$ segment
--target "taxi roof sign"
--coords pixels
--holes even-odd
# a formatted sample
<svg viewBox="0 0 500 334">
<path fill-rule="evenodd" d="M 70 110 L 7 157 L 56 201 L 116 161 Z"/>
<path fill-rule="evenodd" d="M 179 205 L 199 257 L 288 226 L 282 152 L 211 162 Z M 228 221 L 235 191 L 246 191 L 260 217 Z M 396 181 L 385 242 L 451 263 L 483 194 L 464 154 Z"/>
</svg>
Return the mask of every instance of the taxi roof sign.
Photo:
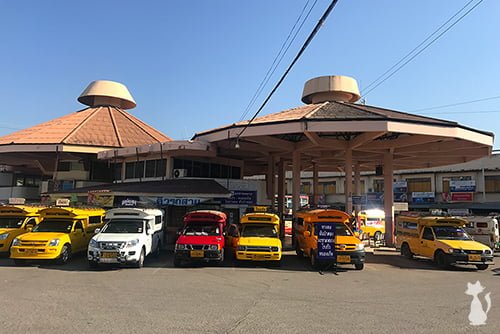
<svg viewBox="0 0 500 334">
<path fill-rule="evenodd" d="M 58 206 L 70 206 L 70 199 L 63 198 L 59 198 L 58 200 L 57 198 L 55 205 Z"/>
<path fill-rule="evenodd" d="M 24 198 L 9 198 L 9 200 L 8 204 L 15 205 L 24 205 L 26 203 L 26 199 Z"/>
</svg>

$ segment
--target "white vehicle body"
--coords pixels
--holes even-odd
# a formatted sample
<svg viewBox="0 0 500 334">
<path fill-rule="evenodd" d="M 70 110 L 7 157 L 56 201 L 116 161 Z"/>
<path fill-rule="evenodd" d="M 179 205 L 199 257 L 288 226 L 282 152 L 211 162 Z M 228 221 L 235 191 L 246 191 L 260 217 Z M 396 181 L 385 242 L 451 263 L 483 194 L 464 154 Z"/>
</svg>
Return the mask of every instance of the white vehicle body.
<svg viewBox="0 0 500 334">
<path fill-rule="evenodd" d="M 500 235 L 499 226 L 500 216 L 489 215 L 491 216 L 473 216 L 463 217 L 470 223 L 465 226 L 465 230 L 472 236 L 474 240 L 484 244 L 488 246 L 493 249 L 498 249 L 500 241 Z"/>
<path fill-rule="evenodd" d="M 142 267 L 145 257 L 153 253 L 159 254 L 164 238 L 164 214 L 162 210 L 156 209 L 128 208 L 116 208 L 107 211 L 105 217 L 106 224 L 91 240 L 88 247 L 88 257 L 89 265 L 94 266 L 103 263 L 129 263 L 136 264 L 137 267 Z"/>
</svg>

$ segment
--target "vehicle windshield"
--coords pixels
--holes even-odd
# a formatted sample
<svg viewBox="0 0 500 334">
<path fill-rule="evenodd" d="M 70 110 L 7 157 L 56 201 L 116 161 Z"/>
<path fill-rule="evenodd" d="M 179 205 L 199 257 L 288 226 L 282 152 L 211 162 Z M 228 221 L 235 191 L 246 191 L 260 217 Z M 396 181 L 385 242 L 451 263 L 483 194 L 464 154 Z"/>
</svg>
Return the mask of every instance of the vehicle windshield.
<svg viewBox="0 0 500 334">
<path fill-rule="evenodd" d="M 472 240 L 468 234 L 461 228 L 460 227 L 446 226 L 440 226 L 438 227 L 433 227 L 434 231 L 435 234 L 437 239 L 452 240 Z"/>
<path fill-rule="evenodd" d="M 184 229 L 182 234 L 188 236 L 220 236 L 220 229 L 218 223 L 208 222 L 192 222 L 187 224 Z"/>
<path fill-rule="evenodd" d="M 353 234 L 351 231 L 345 224 L 341 223 L 334 223 L 335 225 L 336 230 L 335 233 L 336 236 L 353 236 Z M 314 234 L 317 235 L 317 230 L 315 227 Z M 329 222 L 327 223 L 331 223 L 333 222 Z"/>
<path fill-rule="evenodd" d="M 25 217 L 0 217 L 0 228 L 19 228 L 23 224 Z"/>
<path fill-rule="evenodd" d="M 45 219 L 37 225 L 32 229 L 32 232 L 51 232 L 70 233 L 72 228 L 73 222 L 72 220 L 56 219 Z"/>
<path fill-rule="evenodd" d="M 100 233 L 142 233 L 144 226 L 144 220 L 119 220 L 111 219 L 103 229 Z"/>
<path fill-rule="evenodd" d="M 242 224 L 241 235 L 243 237 L 278 237 L 278 235 L 274 225 L 270 224 Z"/>
</svg>

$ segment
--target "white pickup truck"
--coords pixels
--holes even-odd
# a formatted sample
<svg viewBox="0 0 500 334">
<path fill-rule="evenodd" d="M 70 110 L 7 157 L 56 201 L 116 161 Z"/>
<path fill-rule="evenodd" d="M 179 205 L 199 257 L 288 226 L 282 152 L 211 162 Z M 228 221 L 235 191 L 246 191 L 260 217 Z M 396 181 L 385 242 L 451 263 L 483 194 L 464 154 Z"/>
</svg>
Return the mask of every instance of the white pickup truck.
<svg viewBox="0 0 500 334">
<path fill-rule="evenodd" d="M 107 211 L 105 217 L 106 224 L 102 229 L 96 230 L 96 234 L 90 241 L 88 248 L 88 261 L 90 267 L 96 267 L 100 264 L 132 264 L 138 268 L 142 268 L 146 256 L 152 254 L 159 256 L 164 238 L 165 222 L 163 211 L 158 209 L 128 208 L 115 208 Z"/>
</svg>

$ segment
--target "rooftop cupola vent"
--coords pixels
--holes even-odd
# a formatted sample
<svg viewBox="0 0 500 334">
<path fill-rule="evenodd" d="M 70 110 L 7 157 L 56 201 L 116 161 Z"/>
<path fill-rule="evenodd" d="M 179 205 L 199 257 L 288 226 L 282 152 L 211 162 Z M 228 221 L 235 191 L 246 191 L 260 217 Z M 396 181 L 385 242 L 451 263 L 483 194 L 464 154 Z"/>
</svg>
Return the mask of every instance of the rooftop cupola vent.
<svg viewBox="0 0 500 334">
<path fill-rule="evenodd" d="M 360 94 L 356 80 L 353 78 L 345 76 L 323 76 L 308 80 L 305 84 L 302 97 L 302 101 L 307 104 L 312 104 L 321 103 L 329 101 L 346 102 L 357 102 L 360 98 Z"/>
<path fill-rule="evenodd" d="M 84 104 L 92 107 L 99 106 L 112 106 L 124 109 L 131 109 L 136 107 L 136 103 L 125 85 L 117 82 L 104 80 L 98 80 L 90 83 L 88 86 L 78 98 L 78 101 Z"/>
</svg>

